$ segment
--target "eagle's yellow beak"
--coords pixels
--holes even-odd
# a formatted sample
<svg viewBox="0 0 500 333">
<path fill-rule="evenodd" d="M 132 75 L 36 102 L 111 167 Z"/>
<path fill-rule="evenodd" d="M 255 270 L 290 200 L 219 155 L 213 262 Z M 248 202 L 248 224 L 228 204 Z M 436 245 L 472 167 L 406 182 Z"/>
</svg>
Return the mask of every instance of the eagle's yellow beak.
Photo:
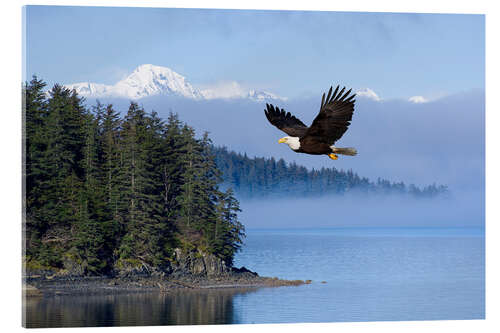
<svg viewBox="0 0 500 333">
<path fill-rule="evenodd" d="M 283 138 L 279 139 L 278 143 L 285 143 L 287 141 L 286 138 Z"/>
</svg>

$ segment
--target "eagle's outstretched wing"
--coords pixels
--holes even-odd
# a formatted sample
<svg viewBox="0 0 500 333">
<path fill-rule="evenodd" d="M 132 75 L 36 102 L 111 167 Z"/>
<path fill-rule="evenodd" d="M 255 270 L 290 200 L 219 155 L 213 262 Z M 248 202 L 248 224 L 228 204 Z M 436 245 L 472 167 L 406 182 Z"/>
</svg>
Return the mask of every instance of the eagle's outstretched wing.
<svg viewBox="0 0 500 333">
<path fill-rule="evenodd" d="M 266 104 L 267 108 L 265 111 L 266 116 L 270 123 L 287 134 L 294 137 L 301 137 L 307 132 L 308 128 L 304 123 L 297 118 L 290 114 L 290 112 L 285 112 L 285 110 L 278 107 L 275 108 L 272 104 Z"/>
<path fill-rule="evenodd" d="M 351 90 L 347 91 L 344 95 L 345 87 L 340 90 L 338 85 L 332 95 L 332 87 L 331 87 L 325 100 L 325 94 L 323 94 L 319 113 L 310 126 L 304 136 L 310 139 L 314 139 L 331 145 L 336 141 L 340 139 L 347 130 L 351 120 L 354 109 L 355 99 L 354 101 L 355 94 L 349 96 Z"/>
</svg>

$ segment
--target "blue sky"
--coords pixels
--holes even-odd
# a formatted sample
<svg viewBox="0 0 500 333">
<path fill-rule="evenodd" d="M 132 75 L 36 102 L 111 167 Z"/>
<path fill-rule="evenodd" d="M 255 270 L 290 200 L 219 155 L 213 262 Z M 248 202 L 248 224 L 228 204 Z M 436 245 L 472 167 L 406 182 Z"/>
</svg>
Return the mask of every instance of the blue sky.
<svg viewBox="0 0 500 333">
<path fill-rule="evenodd" d="M 360 13 L 332 12 L 216 10 L 145 8 L 37 6 L 28 6 L 26 12 L 26 77 L 36 74 L 51 84 L 87 81 L 112 84 L 131 72 L 138 65 L 146 63 L 169 67 L 186 77 L 195 86 L 213 85 L 225 81 L 236 81 L 245 86 L 262 88 L 290 98 L 317 94 L 332 84 L 339 83 L 356 88 L 368 87 L 384 98 L 406 98 L 417 95 L 433 98 L 473 89 L 484 89 L 485 56 L 484 41 L 484 15 Z"/>
</svg>

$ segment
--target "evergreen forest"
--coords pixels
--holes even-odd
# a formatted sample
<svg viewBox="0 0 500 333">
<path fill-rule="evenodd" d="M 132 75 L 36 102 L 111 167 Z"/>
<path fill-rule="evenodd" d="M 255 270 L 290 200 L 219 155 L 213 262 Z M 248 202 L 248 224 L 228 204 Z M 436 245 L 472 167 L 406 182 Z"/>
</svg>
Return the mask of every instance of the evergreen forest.
<svg viewBox="0 0 500 333">
<path fill-rule="evenodd" d="M 374 183 L 365 177 L 361 177 L 351 170 L 346 171 L 337 169 L 333 167 L 309 170 L 305 167 L 292 163 L 287 163 L 282 159 L 276 160 L 272 158 L 255 157 L 251 158 L 244 154 L 233 152 L 224 147 L 215 147 L 213 151 L 218 169 L 222 172 L 223 182 L 223 187 L 232 188 L 240 198 L 255 198 L 276 197 L 285 195 L 289 197 L 313 197 L 332 194 L 343 195 L 349 192 L 356 192 L 356 194 L 379 195 L 401 195 L 416 198 L 433 198 L 439 196 L 445 196 L 449 194 L 447 186 L 433 184 L 420 188 L 413 184 L 407 185 L 403 182 L 392 182 L 379 178 Z"/>
<path fill-rule="evenodd" d="M 26 267 L 36 269 L 63 268 L 68 261 L 78 264 L 88 276 L 109 274 L 114 268 L 126 265 L 147 265 L 160 268 L 172 260 L 174 248 L 194 249 L 213 254 L 231 266 L 234 255 L 241 246 L 245 235 L 243 226 L 237 219 L 239 204 L 231 190 L 223 191 L 219 188 L 221 177 L 211 149 L 212 143 L 206 134 L 197 140 L 193 128 L 180 121 L 177 115 L 172 114 L 164 121 L 154 112 L 148 113 L 133 101 L 122 118 L 112 105 L 97 104 L 89 109 L 77 94 L 57 84 L 46 93 L 44 81 L 35 77 L 23 85 L 24 115 L 24 172 L 25 242 L 24 246 Z"/>
</svg>

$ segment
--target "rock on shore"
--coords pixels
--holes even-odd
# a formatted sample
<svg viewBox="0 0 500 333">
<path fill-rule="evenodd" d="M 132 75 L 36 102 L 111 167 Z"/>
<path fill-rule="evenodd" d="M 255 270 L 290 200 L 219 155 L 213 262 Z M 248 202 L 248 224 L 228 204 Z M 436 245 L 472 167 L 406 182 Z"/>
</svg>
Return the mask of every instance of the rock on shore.
<svg viewBox="0 0 500 333">
<path fill-rule="evenodd" d="M 191 251 L 187 252 L 176 248 L 173 262 L 163 268 L 152 267 L 145 264 L 133 265 L 122 264 L 118 267 L 108 276 L 98 276 L 94 277 L 84 276 L 82 268 L 70 262 L 65 264 L 65 269 L 58 271 L 28 271 L 23 279 L 27 289 L 26 296 L 62 294 L 93 294 L 128 292 L 160 291 L 167 292 L 173 289 L 185 288 L 189 289 L 251 287 L 280 286 L 298 285 L 307 283 L 311 281 L 296 280 L 292 281 L 260 276 L 244 267 L 238 268 L 228 266 L 224 261 L 210 254 L 199 251 Z"/>
</svg>

